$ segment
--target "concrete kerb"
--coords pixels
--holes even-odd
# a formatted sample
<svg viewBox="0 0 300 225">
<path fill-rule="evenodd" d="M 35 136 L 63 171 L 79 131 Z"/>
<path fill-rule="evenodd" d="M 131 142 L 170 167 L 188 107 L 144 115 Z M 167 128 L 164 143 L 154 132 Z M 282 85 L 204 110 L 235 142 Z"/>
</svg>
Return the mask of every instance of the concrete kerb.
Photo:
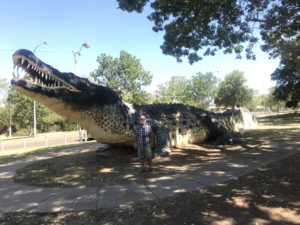
<svg viewBox="0 0 300 225">
<path fill-rule="evenodd" d="M 149 201 L 169 197 L 179 193 L 192 191 L 232 179 L 236 179 L 240 176 L 251 172 L 260 167 L 287 157 L 298 152 L 294 148 L 287 151 L 278 151 L 267 154 L 260 157 L 246 157 L 241 156 L 230 159 L 224 159 L 196 169 L 195 170 L 176 174 L 168 176 L 164 175 L 160 177 L 147 179 L 144 184 L 132 184 L 107 186 L 100 188 L 45 188 L 31 187 L 14 183 L 12 177 L 15 171 L 37 160 L 41 160 L 58 156 L 62 153 L 55 153 L 46 154 L 42 157 L 30 158 L 9 163 L 0 165 L 0 212 L 48 212 L 71 211 L 92 210 L 121 206 L 143 201 Z"/>
</svg>

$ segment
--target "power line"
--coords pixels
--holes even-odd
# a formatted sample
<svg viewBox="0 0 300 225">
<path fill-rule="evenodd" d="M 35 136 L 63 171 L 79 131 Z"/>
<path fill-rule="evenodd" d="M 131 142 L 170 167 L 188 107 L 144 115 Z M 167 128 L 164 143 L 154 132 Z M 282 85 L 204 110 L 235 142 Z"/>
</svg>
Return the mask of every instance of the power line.
<svg viewBox="0 0 300 225">
<path fill-rule="evenodd" d="M 60 53 L 58 52 L 63 53 L 71 53 L 72 51 L 71 49 L 70 51 L 64 50 L 40 50 L 42 51 L 38 51 L 36 52 L 51 53 Z M 0 49 L 0 51 L 13 52 L 17 51 L 16 50 L 8 49 Z"/>
<path fill-rule="evenodd" d="M 14 52 L 16 50 L 6 49 L 0 49 L 0 51 L 10 51 Z"/>
</svg>

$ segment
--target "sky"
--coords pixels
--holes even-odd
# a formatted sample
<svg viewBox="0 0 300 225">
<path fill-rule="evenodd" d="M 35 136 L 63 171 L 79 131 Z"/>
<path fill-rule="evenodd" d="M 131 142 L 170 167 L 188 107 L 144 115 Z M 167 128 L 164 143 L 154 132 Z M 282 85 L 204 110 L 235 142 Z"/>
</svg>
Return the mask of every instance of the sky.
<svg viewBox="0 0 300 225">
<path fill-rule="evenodd" d="M 35 0 L 0 0 L 0 78 L 12 79 L 12 63 L 11 56 L 16 49 L 25 48 L 33 51 L 36 46 L 45 41 L 49 44 L 39 46 L 36 51 L 36 55 L 43 61 L 64 72 L 75 72 L 74 52 L 78 52 L 82 44 L 88 42 L 91 46 L 87 49 L 83 48 L 77 63 L 77 74 L 85 78 L 98 67 L 97 57 L 103 53 L 118 59 L 120 51 L 124 50 L 139 59 L 144 69 L 153 75 L 152 84 L 145 89 L 153 93 L 158 84 L 166 82 L 173 76 L 183 76 L 189 78 L 199 72 L 212 72 L 221 79 L 227 74 L 234 70 L 243 71 L 248 81 L 248 86 L 257 90 L 262 94 L 266 93 L 275 83 L 271 81 L 270 74 L 275 70 L 279 63 L 279 59 L 269 60 L 267 54 L 256 48 L 256 61 L 234 59 L 235 55 L 224 55 L 221 51 L 215 56 L 206 57 L 202 60 L 191 65 L 185 60 L 181 63 L 177 62 L 175 58 L 163 54 L 159 46 L 163 43 L 163 32 L 157 33 L 152 30 L 152 23 L 146 18 L 152 10 L 147 7 L 142 14 L 124 12 L 118 8 L 117 0 L 45 0 L 41 1 Z"/>
</svg>

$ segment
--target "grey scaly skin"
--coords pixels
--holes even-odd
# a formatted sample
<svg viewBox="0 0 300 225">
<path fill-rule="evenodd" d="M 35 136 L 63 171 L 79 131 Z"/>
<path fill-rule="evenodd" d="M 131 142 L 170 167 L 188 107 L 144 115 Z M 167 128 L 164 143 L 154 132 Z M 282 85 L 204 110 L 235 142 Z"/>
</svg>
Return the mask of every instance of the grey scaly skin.
<svg viewBox="0 0 300 225">
<path fill-rule="evenodd" d="M 133 146 L 135 138 L 134 129 L 141 114 L 146 115 L 154 130 L 152 144 L 160 152 L 169 152 L 172 146 L 178 146 L 190 143 L 200 143 L 209 138 L 214 139 L 219 144 L 228 144 L 232 142 L 232 138 L 228 130 L 233 130 L 234 123 L 226 116 L 219 116 L 197 108 L 176 104 L 131 105 L 123 101 L 119 95 L 111 89 L 92 83 L 87 78 L 81 78 L 72 73 L 63 73 L 38 59 L 30 50 L 20 49 L 12 55 L 15 73 L 11 83 L 17 91 L 44 105 L 58 114 L 79 124 L 94 138 L 99 142 L 112 145 L 125 146 Z M 27 73 L 27 79 L 23 79 L 18 76 L 20 68 Z"/>
</svg>

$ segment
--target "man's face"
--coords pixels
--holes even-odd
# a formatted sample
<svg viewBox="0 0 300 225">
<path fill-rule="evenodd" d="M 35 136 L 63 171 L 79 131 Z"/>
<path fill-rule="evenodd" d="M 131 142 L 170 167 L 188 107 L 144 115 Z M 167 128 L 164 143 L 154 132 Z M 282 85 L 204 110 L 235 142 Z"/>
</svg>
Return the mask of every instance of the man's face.
<svg viewBox="0 0 300 225">
<path fill-rule="evenodd" d="M 141 118 L 140 116 L 140 123 L 144 125 L 145 123 L 146 125 L 147 119 L 146 121 L 146 117 L 142 116 Z"/>
</svg>

